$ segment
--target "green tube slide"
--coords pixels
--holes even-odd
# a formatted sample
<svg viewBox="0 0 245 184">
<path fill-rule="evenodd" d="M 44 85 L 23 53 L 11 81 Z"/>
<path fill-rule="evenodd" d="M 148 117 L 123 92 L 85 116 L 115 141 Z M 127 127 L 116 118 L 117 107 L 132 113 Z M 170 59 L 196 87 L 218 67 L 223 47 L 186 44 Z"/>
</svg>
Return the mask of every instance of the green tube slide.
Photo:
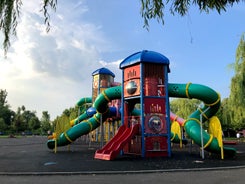
<svg viewBox="0 0 245 184">
<path fill-rule="evenodd" d="M 82 106 L 87 103 L 92 103 L 92 98 L 90 97 L 84 97 L 86 98 L 81 98 L 77 103 L 76 105 L 80 107 L 81 106 Z"/>
<path fill-rule="evenodd" d="M 220 98 L 219 94 L 210 88 L 206 86 L 198 84 L 190 84 L 192 83 L 184 84 L 173 84 L 169 83 L 168 86 L 169 97 L 190 98 L 195 98 L 200 100 L 204 102 L 204 107 L 200 108 L 191 114 L 184 124 L 185 131 L 189 136 L 196 144 L 201 145 L 201 140 L 200 121 L 201 117 L 204 122 L 214 115 L 218 111 L 220 104 Z M 121 99 L 121 86 L 117 86 L 115 87 L 109 88 L 102 92 L 96 99 L 93 105 L 96 109 L 97 113 L 92 117 L 77 124 L 65 132 L 61 134 L 57 140 L 57 146 L 64 146 L 69 144 L 76 140 L 79 137 L 86 134 L 100 126 L 100 122 L 104 122 L 110 115 L 110 109 L 107 103 L 114 99 Z M 217 139 L 213 137 L 205 131 L 202 131 L 203 139 L 203 144 L 206 150 L 212 152 L 220 153 L 221 149 L 219 146 Z M 236 150 L 232 148 L 224 147 L 224 151 L 225 155 L 232 156 L 236 155 Z M 47 143 L 48 148 L 53 149 L 55 146 L 55 140 L 49 140 Z M 86 103 L 83 99 L 79 104 Z M 136 115 L 139 112 L 136 110 Z M 81 117 L 82 120 L 85 117 Z M 203 115 L 200 117 L 201 113 Z"/>
<path fill-rule="evenodd" d="M 86 112 L 86 110 L 84 113 L 79 116 L 79 117 L 74 120 L 72 121 L 74 121 L 73 124 L 74 125 L 81 123 L 80 122 L 89 118 L 89 116 Z"/>
<path fill-rule="evenodd" d="M 76 105 L 78 106 L 80 112 L 84 112 L 81 115 L 70 122 L 71 127 L 72 126 L 80 123 L 80 122 L 89 118 L 93 115 L 96 113 L 94 113 L 88 112 L 89 109 L 84 109 L 87 108 L 83 106 L 89 103 L 92 103 L 92 98 L 90 97 L 84 97 L 86 98 L 81 98 L 77 103 Z"/>
<path fill-rule="evenodd" d="M 82 113 L 87 110 L 87 105 L 85 104 L 92 104 L 92 97 L 85 97 L 83 98 L 82 98 L 78 101 L 76 105 L 77 105 L 79 110 L 79 114 Z"/>
<path fill-rule="evenodd" d="M 195 98 L 200 100 L 204 102 L 204 107 L 200 108 L 191 114 L 187 120 L 186 121 L 184 125 L 185 130 L 189 137 L 197 144 L 201 146 L 202 142 L 201 137 L 201 129 L 200 122 L 202 117 L 202 122 L 204 122 L 210 118 L 218 111 L 220 104 L 220 98 L 219 94 L 210 88 L 206 86 L 198 84 L 193 84 L 189 83 L 187 84 L 168 84 L 168 89 L 169 95 L 170 97 L 189 98 Z M 209 151 L 210 152 L 221 153 L 221 149 L 218 143 L 218 140 L 203 130 L 202 132 L 203 138 L 203 143 L 205 150 Z M 227 156 L 233 156 L 236 154 L 236 150 L 232 148 L 224 147 L 224 155 Z"/>
<path fill-rule="evenodd" d="M 49 140 L 47 143 L 48 148 L 53 149 L 55 148 L 55 144 L 58 146 L 64 146 L 69 144 L 73 142 L 78 138 L 83 135 L 87 134 L 93 130 L 100 126 L 100 122 L 104 122 L 109 116 L 110 118 L 110 109 L 107 103 L 114 99 L 120 99 L 121 97 L 121 86 L 117 86 L 115 87 L 109 88 L 102 92 L 96 99 L 93 105 L 96 108 L 97 112 L 94 116 L 88 119 L 81 122 L 81 123 L 77 124 L 61 134 L 57 139 L 55 143 L 55 140 Z"/>
<path fill-rule="evenodd" d="M 73 126 L 80 123 L 82 121 L 87 119 L 91 117 L 95 114 L 96 114 L 96 109 L 92 107 L 89 108 L 82 114 L 81 115 L 70 122 L 70 125 Z"/>
</svg>

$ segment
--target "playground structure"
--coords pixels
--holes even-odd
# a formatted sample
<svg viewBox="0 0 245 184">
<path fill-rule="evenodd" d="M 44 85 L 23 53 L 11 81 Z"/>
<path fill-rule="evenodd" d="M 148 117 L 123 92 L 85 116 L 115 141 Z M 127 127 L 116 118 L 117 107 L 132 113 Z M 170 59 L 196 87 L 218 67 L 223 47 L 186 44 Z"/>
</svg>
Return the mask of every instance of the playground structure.
<svg viewBox="0 0 245 184">
<path fill-rule="evenodd" d="M 99 69 L 92 73 L 93 81 L 92 98 L 83 98 L 78 103 L 82 113 L 79 117 L 71 121 L 68 127 L 61 133 L 55 134 L 47 143 L 48 148 L 53 149 L 62 146 L 68 145 L 83 135 L 93 132 L 92 136 L 95 140 L 98 133 L 92 131 L 97 131 L 99 126 L 103 126 L 103 122 L 116 122 L 113 126 L 108 128 L 108 135 L 111 135 L 109 131 L 119 128 L 113 137 L 108 136 L 108 142 L 100 149 L 96 151 L 94 158 L 106 160 L 113 160 L 120 154 L 129 154 L 138 155 L 142 157 L 170 157 L 172 152 L 171 149 L 171 141 L 182 143 L 182 136 L 180 132 L 180 126 L 184 128 L 187 135 L 197 144 L 201 146 L 203 150 L 220 154 L 222 159 L 226 156 L 233 156 L 237 153 L 235 149 L 223 146 L 222 141 L 222 132 L 219 120 L 214 115 L 218 111 L 220 104 L 220 97 L 218 93 L 206 86 L 198 84 L 178 84 L 168 83 L 169 61 L 164 55 L 156 52 L 144 50 L 131 55 L 121 62 L 120 67 L 123 76 L 122 85 L 113 81 L 115 76 L 112 72 L 105 68 Z M 169 97 L 188 98 L 195 98 L 203 101 L 204 105 L 191 114 L 186 121 L 170 112 L 169 103 Z M 209 119 L 210 123 L 209 132 L 204 131 L 201 124 Z M 88 102 L 93 107 L 83 108 Z M 110 127 L 111 123 L 106 123 Z M 173 122 L 171 128 L 171 121 Z M 118 123 L 120 119 L 121 123 Z"/>
</svg>

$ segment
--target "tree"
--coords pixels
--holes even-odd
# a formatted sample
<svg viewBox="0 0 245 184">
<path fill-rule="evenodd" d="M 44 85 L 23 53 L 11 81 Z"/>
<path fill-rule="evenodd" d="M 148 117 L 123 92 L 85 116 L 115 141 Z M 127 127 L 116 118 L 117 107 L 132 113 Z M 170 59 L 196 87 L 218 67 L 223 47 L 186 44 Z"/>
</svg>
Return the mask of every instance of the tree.
<svg viewBox="0 0 245 184">
<path fill-rule="evenodd" d="M 62 114 L 62 116 L 68 117 L 70 121 L 71 120 L 72 120 L 76 118 L 77 118 L 78 114 L 78 107 L 77 106 L 74 108 L 72 107 L 68 109 L 65 109 Z"/>
<path fill-rule="evenodd" d="M 13 130 L 16 132 L 27 131 L 27 130 L 32 131 L 37 129 L 40 128 L 40 122 L 36 115 L 36 112 L 34 111 L 27 110 L 25 106 L 23 105 L 19 107 L 18 108 L 16 113 L 10 109 L 10 105 L 7 102 L 7 94 L 8 94 L 6 90 L 0 90 L 0 131 L 3 131 L 8 129 L 11 132 Z"/>
<path fill-rule="evenodd" d="M 13 124 L 14 130 L 17 132 L 32 131 L 37 129 L 40 128 L 40 122 L 36 115 L 36 112 L 34 111 L 26 110 L 26 108 L 23 104 L 21 107 L 18 107 L 17 111 L 14 117 Z"/>
<path fill-rule="evenodd" d="M 2 120 L 6 126 L 9 126 L 11 123 L 12 119 L 14 115 L 14 113 L 10 108 L 9 104 L 7 102 L 7 94 L 8 94 L 6 90 L 2 90 L 1 88 L 0 93 L 0 116 L 2 119 Z"/>
<path fill-rule="evenodd" d="M 23 105 L 20 107 L 18 107 L 18 108 L 13 121 L 13 127 L 16 132 L 18 132 L 25 131 L 27 127 L 27 122 L 26 122 L 24 117 L 23 115 L 25 108 Z"/>
<path fill-rule="evenodd" d="M 77 106 L 74 108 L 70 108 L 70 114 L 69 119 L 72 120 L 78 117 L 78 115 L 79 107 Z M 90 107 L 87 105 L 86 108 L 87 109 Z M 82 114 L 84 112 L 83 110 Z"/>
<path fill-rule="evenodd" d="M 19 19 L 22 4 L 22 0 L 1 0 L 0 3 L 0 16 L 1 14 L 0 21 L 0 29 L 3 33 L 4 37 L 3 45 L 5 54 L 5 56 L 10 46 L 10 36 L 12 35 L 16 36 L 16 30 L 18 23 L 18 17 Z M 44 21 L 46 25 L 46 29 L 48 33 L 50 26 L 50 17 L 48 11 L 49 7 L 50 8 L 55 10 L 56 8 L 57 0 L 43 0 L 42 9 L 44 16 Z"/>
<path fill-rule="evenodd" d="M 163 0 L 141 0 L 141 14 L 144 20 L 144 25 L 146 28 L 150 27 L 148 23 L 150 19 L 157 19 L 157 21 L 162 23 L 163 25 L 164 23 L 164 9 L 166 5 L 170 4 L 170 11 L 173 15 L 176 13 L 180 14 L 181 16 L 185 16 L 188 12 L 189 9 L 191 5 L 197 6 L 200 11 L 203 11 L 208 13 L 210 10 L 217 10 L 219 14 L 222 11 L 226 11 L 226 6 L 231 6 L 235 3 L 237 3 L 241 0 L 229 0 L 225 1 L 219 0 L 213 1 L 215 0 L 177 0 L 171 1 L 167 0 L 165 4 L 164 4 Z"/>
<path fill-rule="evenodd" d="M 7 127 L 7 124 L 6 126 L 5 122 L 3 118 L 0 118 L 0 133 L 5 131 Z"/>
<path fill-rule="evenodd" d="M 144 20 L 144 27 L 149 28 L 149 23 L 148 25 L 149 20 L 153 19 L 157 19 L 158 22 L 164 23 L 164 9 L 166 5 L 170 4 L 170 12 L 174 15 L 176 12 L 182 16 L 186 15 L 191 5 L 197 6 L 201 12 L 202 11 L 208 12 L 211 10 L 216 10 L 220 13 L 222 11 L 226 11 L 226 7 L 231 6 L 235 3 L 237 3 L 244 0 L 215 0 L 217 1 L 211 0 L 177 0 L 171 1 L 167 0 L 165 3 L 163 0 L 141 0 L 141 15 Z M 10 35 L 16 35 L 16 30 L 18 23 L 18 17 L 19 19 L 22 4 L 22 0 L 0 0 L 0 29 L 4 35 L 3 48 L 4 46 L 5 56 L 10 46 Z M 42 5 L 42 9 L 44 16 L 44 22 L 46 25 L 46 29 L 48 33 L 50 26 L 50 20 L 49 9 L 56 10 L 57 0 L 42 0 L 43 4 Z"/>
<path fill-rule="evenodd" d="M 201 103 L 201 101 L 196 99 L 184 99 L 178 98 L 180 99 L 173 99 L 170 103 L 170 110 L 174 113 L 178 115 L 180 117 L 186 119 L 196 110 Z"/>
<path fill-rule="evenodd" d="M 61 116 L 57 116 L 53 122 L 52 123 L 53 127 L 52 127 L 54 132 L 55 131 L 58 135 L 63 132 L 67 130 L 71 127 L 70 122 L 72 120 L 76 118 L 77 118 L 78 114 L 78 110 L 79 108 L 77 105 L 75 108 L 73 107 L 64 110 Z"/>
<path fill-rule="evenodd" d="M 29 121 L 28 120 L 28 125 L 29 129 L 33 132 L 37 132 L 35 131 L 39 130 L 40 126 L 41 128 L 40 120 L 35 116 L 36 117 L 31 117 Z"/>
<path fill-rule="evenodd" d="M 65 109 L 62 114 L 68 117 L 69 117 L 71 112 L 70 111 L 69 109 Z"/>
<path fill-rule="evenodd" d="M 49 113 L 47 112 L 49 111 L 44 111 L 42 112 L 41 123 L 41 128 L 44 133 L 47 133 L 47 131 L 51 130 L 50 117 Z"/>
<path fill-rule="evenodd" d="M 7 104 L 7 99 L 6 101 L 7 97 L 7 93 L 8 94 L 6 90 L 2 90 L 1 88 L 0 93 L 0 106 L 6 106 Z"/>
<path fill-rule="evenodd" d="M 18 107 L 16 114 L 14 118 L 13 125 L 13 127 L 16 132 L 23 131 L 24 131 L 24 126 L 23 128 L 24 122 L 23 116 L 21 116 L 22 112 L 21 113 L 21 109 L 22 108 Z"/>
<path fill-rule="evenodd" d="M 36 115 L 36 112 L 35 111 L 25 110 L 24 110 L 22 114 L 22 115 L 24 122 L 25 126 L 25 130 L 30 130 L 32 131 L 37 129 L 40 128 L 40 122 Z"/>
<path fill-rule="evenodd" d="M 236 51 L 236 59 L 234 64 L 232 65 L 235 72 L 235 74 L 231 81 L 230 90 L 229 102 L 231 113 L 232 118 L 232 122 L 231 122 L 233 126 L 236 130 L 240 129 L 245 128 L 245 44 L 244 33 L 242 36 L 239 44 Z"/>
<path fill-rule="evenodd" d="M 219 119 L 221 123 L 223 131 L 224 130 L 234 129 L 233 128 L 231 122 L 232 122 L 231 111 L 230 105 L 229 102 L 229 98 L 226 98 L 222 100 L 220 109 L 219 110 L 216 115 Z"/>
</svg>

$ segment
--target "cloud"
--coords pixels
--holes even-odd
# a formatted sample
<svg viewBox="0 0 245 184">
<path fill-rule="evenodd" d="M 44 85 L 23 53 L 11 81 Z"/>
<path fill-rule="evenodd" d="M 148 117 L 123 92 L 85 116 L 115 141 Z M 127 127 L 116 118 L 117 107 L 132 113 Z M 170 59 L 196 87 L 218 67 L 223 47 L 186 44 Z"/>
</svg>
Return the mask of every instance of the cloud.
<svg viewBox="0 0 245 184">
<path fill-rule="evenodd" d="M 0 65 L 0 84 L 1 88 L 6 89 L 8 93 L 8 100 L 14 111 L 18 106 L 25 105 L 27 109 L 33 110 L 37 110 L 39 116 L 43 110 L 48 110 L 52 118 L 62 113 L 63 110 L 72 106 L 82 97 L 91 95 L 91 75 L 93 71 L 103 66 L 99 60 L 101 52 L 105 52 L 107 48 L 102 46 L 110 44 L 101 29 L 101 25 L 96 25 L 82 20 L 83 15 L 89 11 L 83 1 L 79 0 L 70 1 L 60 0 L 58 6 L 56 13 L 51 15 L 51 31 L 47 34 L 45 30 L 44 20 L 40 7 L 40 1 L 31 1 L 23 5 L 20 22 L 17 29 L 17 39 L 13 42 L 7 59 L 1 58 Z"/>
<path fill-rule="evenodd" d="M 92 24 L 80 22 L 76 22 L 76 19 L 71 20 L 78 11 L 73 12 L 74 7 L 76 9 L 78 1 L 71 3 L 66 3 L 62 1 L 58 12 L 52 16 L 52 20 L 51 24 L 52 25 L 50 33 L 45 33 L 45 27 L 43 23 L 43 18 L 41 14 L 34 14 L 27 11 L 22 18 L 22 21 L 18 28 L 19 41 L 14 46 L 15 52 L 25 45 L 26 52 L 33 63 L 33 69 L 39 73 L 44 73 L 49 76 L 70 78 L 71 80 L 78 79 L 85 79 L 90 72 L 98 65 L 99 49 L 98 51 L 99 46 L 105 42 L 103 36 L 97 28 Z M 82 16 L 81 12 L 85 12 L 87 11 L 82 11 L 78 14 Z M 70 12 L 69 14 L 65 14 L 66 12 Z M 54 20 L 56 24 L 52 24 Z"/>
<path fill-rule="evenodd" d="M 108 61 L 108 62 L 101 60 L 99 62 L 102 66 L 107 68 L 112 71 L 115 75 L 115 82 L 122 82 L 122 72 L 119 68 L 120 63 L 124 60 L 122 59 L 118 59 L 120 60 L 112 61 Z"/>
</svg>

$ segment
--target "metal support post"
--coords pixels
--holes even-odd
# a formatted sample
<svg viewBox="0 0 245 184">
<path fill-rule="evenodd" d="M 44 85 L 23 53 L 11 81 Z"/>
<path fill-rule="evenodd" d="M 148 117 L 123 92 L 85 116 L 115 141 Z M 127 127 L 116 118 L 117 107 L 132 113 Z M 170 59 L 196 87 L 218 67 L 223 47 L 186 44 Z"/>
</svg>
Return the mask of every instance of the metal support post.
<svg viewBox="0 0 245 184">
<path fill-rule="evenodd" d="M 203 114 L 206 114 L 204 113 L 208 111 L 210 107 L 209 107 L 203 111 L 200 115 L 200 128 L 201 142 L 201 156 L 203 160 L 204 158 L 204 148 L 203 133 L 203 117 L 202 119 Z"/>
</svg>

